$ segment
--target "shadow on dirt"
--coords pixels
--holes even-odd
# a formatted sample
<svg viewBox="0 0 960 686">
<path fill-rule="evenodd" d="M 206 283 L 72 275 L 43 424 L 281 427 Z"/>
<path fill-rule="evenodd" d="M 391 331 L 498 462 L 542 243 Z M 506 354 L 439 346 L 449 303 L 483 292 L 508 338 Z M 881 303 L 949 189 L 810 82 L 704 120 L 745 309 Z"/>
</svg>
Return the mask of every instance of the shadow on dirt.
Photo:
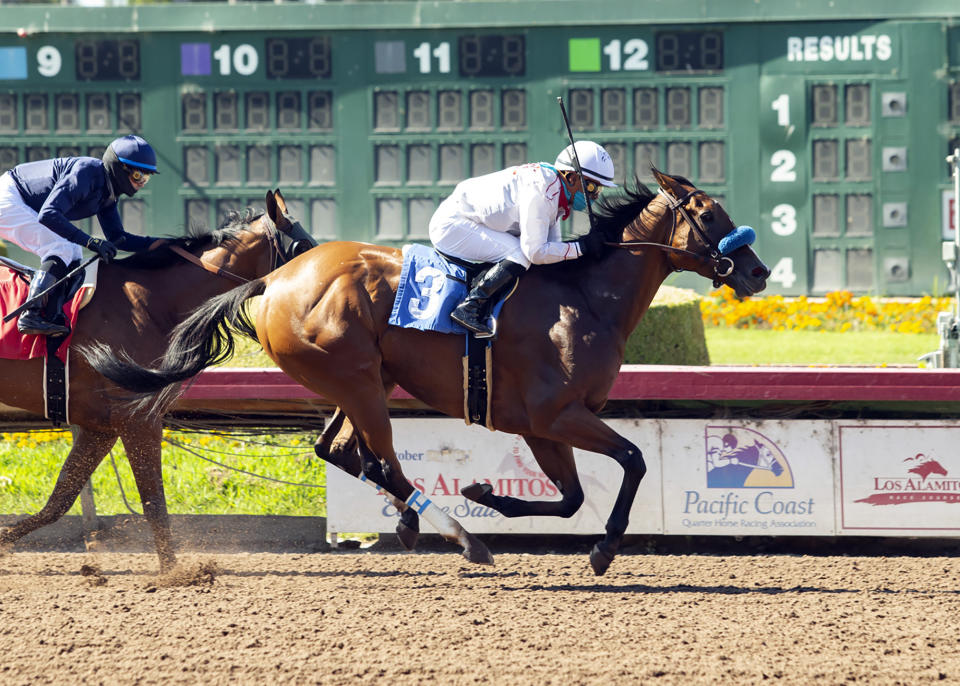
<svg viewBox="0 0 960 686">
<path fill-rule="evenodd" d="M 960 540 L 944 538 L 815 537 L 783 537 L 761 536 L 736 537 L 722 536 L 701 536 L 627 535 L 618 555 L 656 554 L 661 555 L 788 555 L 866 557 L 960 557 Z M 494 553 L 565 554 L 588 553 L 593 545 L 602 537 L 597 536 L 551 535 L 477 535 Z M 420 535 L 416 548 L 418 552 L 452 552 L 457 549 L 437 535 Z M 404 550 L 395 535 L 381 534 L 378 541 L 363 550 L 383 553 Z"/>
</svg>

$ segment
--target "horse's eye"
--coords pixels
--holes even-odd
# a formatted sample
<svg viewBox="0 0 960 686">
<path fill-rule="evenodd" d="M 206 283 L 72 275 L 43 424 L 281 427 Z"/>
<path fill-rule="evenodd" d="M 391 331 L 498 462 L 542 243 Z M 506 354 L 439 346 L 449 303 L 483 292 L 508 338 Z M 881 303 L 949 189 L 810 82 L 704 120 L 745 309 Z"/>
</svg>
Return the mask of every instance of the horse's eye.
<svg viewBox="0 0 960 686">
<path fill-rule="evenodd" d="M 708 210 L 703 212 L 700 216 L 701 220 L 705 222 L 712 222 L 714 217 L 712 211 Z"/>
</svg>

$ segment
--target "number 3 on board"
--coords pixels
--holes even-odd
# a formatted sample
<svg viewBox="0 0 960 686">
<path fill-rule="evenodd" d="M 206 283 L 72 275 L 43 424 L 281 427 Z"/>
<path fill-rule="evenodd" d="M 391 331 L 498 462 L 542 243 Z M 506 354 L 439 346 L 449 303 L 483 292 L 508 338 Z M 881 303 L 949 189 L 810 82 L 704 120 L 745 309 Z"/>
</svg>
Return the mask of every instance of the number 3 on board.
<svg viewBox="0 0 960 686">
<path fill-rule="evenodd" d="M 771 222 L 771 228 L 774 233 L 779 236 L 789 236 L 796 232 L 797 226 L 796 210 L 794 206 L 789 204 L 777 204 L 773 209 L 771 213 L 775 220 Z"/>
</svg>

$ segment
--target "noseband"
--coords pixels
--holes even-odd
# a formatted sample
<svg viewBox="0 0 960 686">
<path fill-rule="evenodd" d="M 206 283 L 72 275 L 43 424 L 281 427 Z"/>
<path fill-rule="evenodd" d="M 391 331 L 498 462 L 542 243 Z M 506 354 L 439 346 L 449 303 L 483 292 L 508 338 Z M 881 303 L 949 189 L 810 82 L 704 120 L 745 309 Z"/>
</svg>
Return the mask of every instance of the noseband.
<svg viewBox="0 0 960 686">
<path fill-rule="evenodd" d="M 683 205 L 690 198 L 698 194 L 705 194 L 701 189 L 693 189 L 680 198 L 676 200 L 661 188 L 658 193 L 664 197 L 671 212 L 672 219 L 670 235 L 667 244 L 647 241 L 607 242 L 608 246 L 628 249 L 640 246 L 646 246 L 659 248 L 670 253 L 684 255 L 709 266 L 714 274 L 713 284 L 715 288 L 721 286 L 721 279 L 728 277 L 735 270 L 735 265 L 732 259 L 722 254 L 717 245 L 711 239 L 700 221 L 699 216 L 692 217 Z M 696 234 L 700 241 L 709 248 L 709 252 L 706 256 L 673 246 L 672 242 L 677 226 L 677 211 Z M 677 267 L 671 262 L 674 271 L 684 271 Z"/>
</svg>

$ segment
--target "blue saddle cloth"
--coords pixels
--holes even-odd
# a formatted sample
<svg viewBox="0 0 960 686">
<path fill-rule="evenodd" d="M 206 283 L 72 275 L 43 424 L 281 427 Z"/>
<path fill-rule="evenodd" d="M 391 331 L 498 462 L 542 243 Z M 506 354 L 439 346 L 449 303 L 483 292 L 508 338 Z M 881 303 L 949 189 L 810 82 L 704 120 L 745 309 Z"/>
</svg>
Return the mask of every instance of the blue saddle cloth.
<svg viewBox="0 0 960 686">
<path fill-rule="evenodd" d="M 432 248 L 417 244 L 410 244 L 403 247 L 404 260 L 394 304 L 389 321 L 390 325 L 444 333 L 467 334 L 468 330 L 450 319 L 450 313 L 466 296 L 468 291 L 467 282 L 468 277 L 466 269 L 443 258 Z M 494 317 L 498 316 L 503 304 L 501 300 L 494 308 Z"/>
</svg>

